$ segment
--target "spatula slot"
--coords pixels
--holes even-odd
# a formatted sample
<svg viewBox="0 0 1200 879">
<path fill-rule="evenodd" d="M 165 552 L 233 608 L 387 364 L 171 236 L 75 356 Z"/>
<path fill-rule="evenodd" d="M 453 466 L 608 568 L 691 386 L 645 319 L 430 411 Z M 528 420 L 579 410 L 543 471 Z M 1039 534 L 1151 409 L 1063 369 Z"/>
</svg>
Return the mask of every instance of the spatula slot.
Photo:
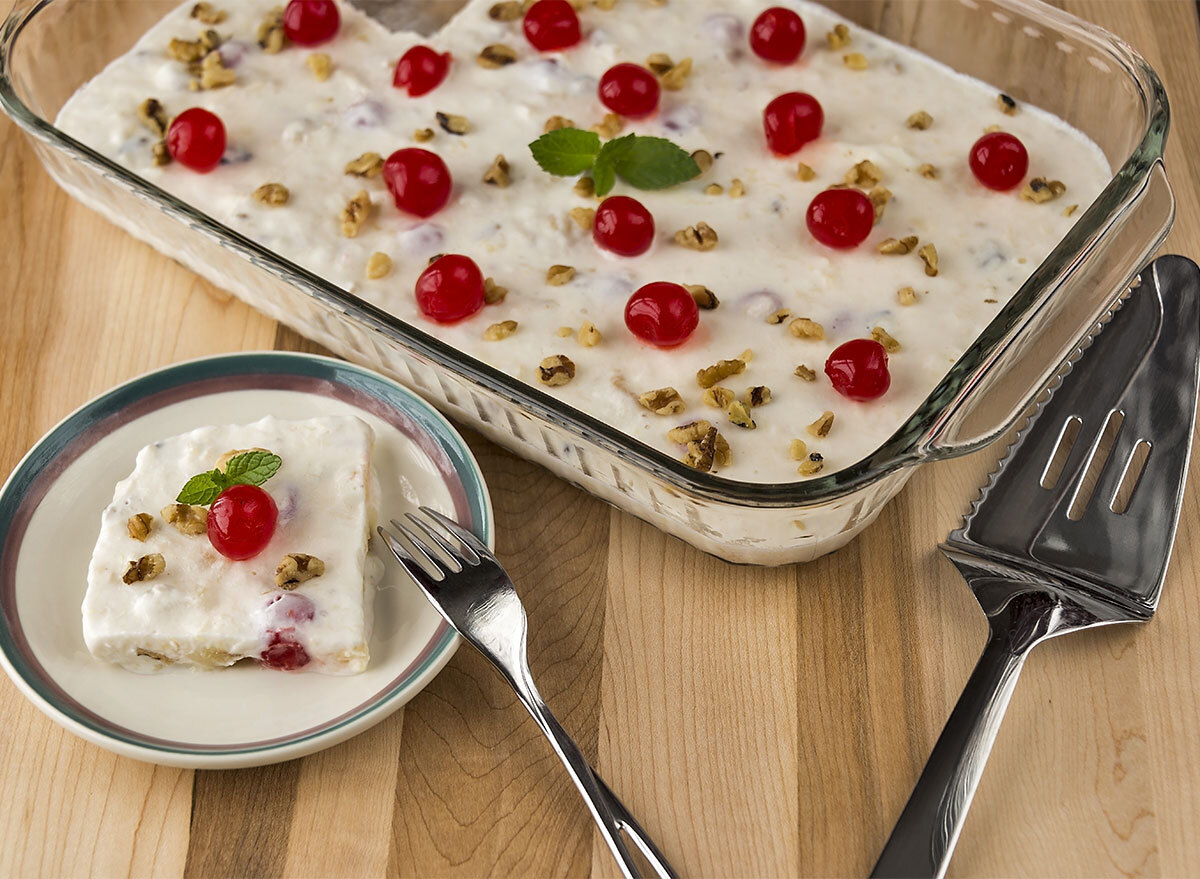
<svg viewBox="0 0 1200 879">
<path fill-rule="evenodd" d="M 1080 520 L 1083 516 L 1110 455 L 1124 419 L 1124 413 L 1119 410 L 1111 410 L 1104 426 L 1092 449 L 1067 513 L 1067 517 L 1074 522 Z"/>
<path fill-rule="evenodd" d="M 1114 513 L 1123 514 L 1129 506 L 1151 451 L 1151 444 L 1142 438 L 1133 449 L 1125 466 L 1124 473 L 1111 501 L 1110 508 Z"/>
<path fill-rule="evenodd" d="M 1053 452 L 1041 476 L 1040 485 L 1047 490 L 1053 490 L 1058 483 L 1064 468 L 1078 436 L 1082 425 L 1081 419 L 1076 416 L 1070 416 L 1066 421 L 1061 429 Z"/>
</svg>

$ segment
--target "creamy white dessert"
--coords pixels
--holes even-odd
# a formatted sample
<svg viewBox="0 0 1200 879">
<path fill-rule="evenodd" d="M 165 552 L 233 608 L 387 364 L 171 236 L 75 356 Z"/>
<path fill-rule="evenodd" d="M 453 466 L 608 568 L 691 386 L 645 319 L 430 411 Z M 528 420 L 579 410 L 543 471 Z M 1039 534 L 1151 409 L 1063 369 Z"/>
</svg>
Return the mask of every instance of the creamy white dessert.
<svg viewBox="0 0 1200 879">
<path fill-rule="evenodd" d="M 93 656 L 139 672 L 154 672 L 173 665 L 217 669 L 250 657 L 270 667 L 343 674 L 362 672 L 368 664 L 372 604 L 378 567 L 368 564 L 367 541 L 375 520 L 371 459 L 374 431 L 357 417 L 340 416 L 290 420 L 267 417 L 253 424 L 205 427 L 148 445 L 139 452 L 133 472 L 116 485 L 113 502 L 102 512 L 100 533 L 91 559 L 82 611 L 84 639 Z M 176 504 L 177 495 L 192 476 L 224 466 L 228 451 L 267 449 L 283 461 L 278 470 L 261 488 L 269 493 L 279 511 L 275 529 L 264 549 L 252 558 L 236 561 L 217 552 L 206 533 L 206 506 Z"/>
<path fill-rule="evenodd" d="M 337 37 L 313 50 L 292 45 L 272 55 L 258 45 L 258 27 L 276 0 L 210 3 L 224 18 L 211 24 L 192 17 L 192 1 L 178 8 L 66 103 L 57 122 L 64 130 L 227 225 L 442 340 L 677 458 L 686 455 L 684 423 L 707 418 L 728 444 L 730 456 L 714 461 L 714 473 L 739 481 L 786 482 L 847 466 L 874 450 L 901 425 L 1102 189 L 1112 174 L 1098 146 L 1063 122 L 1031 106 L 1003 104 L 993 88 L 856 27 L 827 42 L 842 19 L 816 4 L 791 0 L 807 28 L 807 47 L 793 65 L 767 64 L 749 50 L 746 30 L 767 4 L 758 0 L 676 0 L 661 6 L 635 0 L 580 9 L 583 43 L 561 52 L 540 53 L 523 37 L 520 20 L 495 20 L 491 0 L 473 0 L 439 34 L 392 33 L 345 3 Z M 664 90 L 656 114 L 624 123 L 621 133 L 651 134 L 717 157 L 700 177 L 666 190 L 640 191 L 618 181 L 613 193 L 634 196 L 653 213 L 658 236 L 647 254 L 623 259 L 595 246 L 582 213 L 599 203 L 536 166 L 528 147 L 554 115 L 586 128 L 603 122 L 607 111 L 596 96 L 599 76 L 618 62 L 644 63 L 654 52 L 692 61 L 689 73 Z M 644 283 L 664 280 L 707 287 L 719 300 L 686 343 L 674 349 L 652 348 L 627 331 L 621 313 L 630 294 Z M 423 220 L 397 210 L 380 176 L 356 176 L 345 167 L 359 156 L 417 146 L 440 154 L 454 177 L 447 207 Z M 431 255 L 469 255 L 508 296 L 458 324 L 442 325 L 423 317 L 413 299 L 414 282 Z M 169 118 L 190 107 L 204 107 L 222 118 L 230 141 L 222 164 L 208 175 L 154 160 L 155 137 L 138 119 L 138 107 L 155 97 Z M 817 192 L 848 181 L 865 189 L 886 189 L 891 197 L 867 241 L 849 252 L 824 248 L 805 229 L 805 210 Z M 1030 155 L 1029 177 L 1059 182 L 1043 203 L 981 187 L 968 168 L 967 153 L 981 133 L 997 126 L 1021 139 Z M 890 347 L 891 388 L 879 399 L 857 403 L 837 394 L 821 368 L 836 345 L 874 334 Z M 764 143 L 760 113 L 773 98 L 793 90 L 818 97 L 826 115 L 822 136 L 787 158 L 772 155 Z M 717 382 L 740 397 L 751 387 L 768 387 L 771 401 L 751 408 L 753 429 L 705 402 L 697 371 L 745 355 L 745 370 Z M 416 99 L 391 85 L 396 59 L 417 43 L 453 53 L 449 75 L 436 89 Z M 171 39 L 195 40 L 210 27 L 219 34 L 223 87 L 193 89 L 198 73 L 167 53 Z M 720 243 L 706 252 L 678 245 L 673 233 L 701 222 L 716 230 Z M 557 354 L 572 360 L 576 375 L 560 387 L 539 382 L 540 362 Z M 361 189 L 371 198 L 353 237 L 345 237 L 341 213 Z M 645 409 L 640 394 L 673 387 L 684 405 Z M 498 66 L 476 62 L 486 46 L 511 48 L 516 61 Z M 508 186 L 483 181 L 498 155 L 506 157 Z M 907 253 L 880 253 L 881 243 L 913 236 L 920 242 Z M 464 117 L 470 129 L 460 136 L 438 122 L 438 112 Z M 821 338 L 790 332 L 797 317 L 820 325 Z M 916 251 L 928 244 L 937 248 L 937 274 Z M 286 203 L 268 193 L 254 196 L 268 182 L 286 188 Z M 517 323 L 511 335 L 487 332 L 505 320 Z"/>
</svg>

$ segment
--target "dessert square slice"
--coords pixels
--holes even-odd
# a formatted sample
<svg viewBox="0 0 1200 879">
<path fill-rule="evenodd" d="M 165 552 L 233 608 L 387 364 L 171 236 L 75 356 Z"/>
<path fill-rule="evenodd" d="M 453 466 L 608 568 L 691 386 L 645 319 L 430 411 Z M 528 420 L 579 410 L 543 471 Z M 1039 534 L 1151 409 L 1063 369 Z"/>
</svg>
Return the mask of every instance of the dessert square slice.
<svg viewBox="0 0 1200 879">
<path fill-rule="evenodd" d="M 174 664 L 214 670 L 250 658 L 272 668 L 352 675 L 366 669 L 374 585 L 366 547 L 376 516 L 371 457 L 375 434 L 366 423 L 351 415 L 290 420 L 268 417 L 248 425 L 207 426 L 148 445 L 138 453 L 133 473 L 116 485 L 113 502 L 102 512 L 100 533 L 91 559 L 82 611 L 84 639 L 93 656 L 138 672 L 153 672 Z M 279 468 L 262 484 L 278 511 L 274 530 L 262 551 L 240 561 L 219 552 L 208 535 L 208 505 L 176 503 L 182 487 L 196 474 L 235 473 L 240 465 L 228 463 L 240 452 L 269 451 L 280 458 Z"/>
</svg>

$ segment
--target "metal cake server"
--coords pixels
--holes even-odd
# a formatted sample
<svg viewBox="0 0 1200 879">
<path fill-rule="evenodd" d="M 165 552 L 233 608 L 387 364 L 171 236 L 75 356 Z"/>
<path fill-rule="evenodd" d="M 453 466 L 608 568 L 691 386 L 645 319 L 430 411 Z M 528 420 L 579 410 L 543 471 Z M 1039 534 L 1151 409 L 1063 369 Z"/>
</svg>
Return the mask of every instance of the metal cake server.
<svg viewBox="0 0 1200 879">
<path fill-rule="evenodd" d="M 959 529 L 940 548 L 961 572 L 989 619 L 989 639 L 873 871 L 875 877 L 943 877 L 1027 653 L 1038 643 L 1064 633 L 1102 625 L 1149 620 L 1156 610 L 1179 518 L 1196 411 L 1200 341 L 1200 270 L 1188 259 L 1171 255 L 1151 263 L 1126 299 L 1018 435 Z"/>
<path fill-rule="evenodd" d="M 583 799 L 626 879 L 638 879 L 642 875 L 624 840 L 630 839 L 659 879 L 676 879 L 676 874 L 663 854 L 594 769 L 547 706 L 533 682 L 526 655 L 527 617 L 511 580 L 493 554 L 474 534 L 436 511 L 421 506 L 421 516 L 407 514 L 409 526 L 392 519 L 390 524 L 408 540 L 411 550 L 382 526 L 376 529 L 395 557 L 446 621 L 487 658 L 506 679 L 555 750 Z"/>
</svg>

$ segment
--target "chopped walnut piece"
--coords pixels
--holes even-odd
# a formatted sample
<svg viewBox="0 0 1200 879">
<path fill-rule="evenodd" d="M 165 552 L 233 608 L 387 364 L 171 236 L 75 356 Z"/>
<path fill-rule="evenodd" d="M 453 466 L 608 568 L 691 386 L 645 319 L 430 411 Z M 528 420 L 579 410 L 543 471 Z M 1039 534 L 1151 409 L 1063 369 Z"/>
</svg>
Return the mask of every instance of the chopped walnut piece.
<svg viewBox="0 0 1200 879">
<path fill-rule="evenodd" d="M 210 2 L 197 2 L 191 9 L 190 16 L 206 24 L 214 25 L 222 23 L 226 18 L 226 11 L 215 9 Z"/>
<path fill-rule="evenodd" d="M 206 51 L 199 40 L 186 40 L 179 38 L 172 38 L 169 42 L 167 48 L 167 54 L 174 60 L 187 64 L 197 62 L 205 55 Z"/>
<path fill-rule="evenodd" d="M 805 381 L 812 382 L 816 380 L 816 372 L 810 368 L 803 364 L 796 366 L 793 374 Z"/>
<path fill-rule="evenodd" d="M 703 190 L 705 194 L 709 195 L 718 196 L 723 194 L 724 190 L 723 186 L 715 182 L 707 185 Z"/>
<path fill-rule="evenodd" d="M 370 215 L 372 204 L 369 194 L 364 190 L 360 190 L 348 202 L 340 214 L 341 226 L 344 237 L 351 238 L 356 237 L 362 225 Z"/>
<path fill-rule="evenodd" d="M 897 294 L 897 298 L 900 304 L 906 306 L 914 304 L 917 300 L 916 292 L 914 288 L 910 286 L 906 286 L 898 289 Z"/>
<path fill-rule="evenodd" d="M 140 541 L 145 541 L 150 533 L 153 521 L 153 517 L 147 513 L 139 513 L 130 517 L 127 521 L 127 530 L 131 538 Z"/>
<path fill-rule="evenodd" d="M 618 0 L 593 0 L 595 7 L 603 11 L 610 11 L 616 7 Z"/>
<path fill-rule="evenodd" d="M 506 0 L 506 2 L 498 2 L 492 5 L 488 12 L 489 17 L 493 20 L 506 22 L 518 20 L 522 17 L 523 13 L 522 3 L 517 0 Z"/>
<path fill-rule="evenodd" d="M 1027 182 L 1020 193 L 1021 199 L 1037 203 L 1042 203 L 1053 200 L 1061 196 L 1066 190 L 1065 184 L 1057 180 L 1047 180 L 1042 177 L 1036 177 Z"/>
<path fill-rule="evenodd" d="M 495 69 L 509 65 L 517 61 L 517 52 L 509 46 L 504 44 L 491 44 L 483 48 L 476 58 L 476 63 L 481 67 L 488 69 Z"/>
<path fill-rule="evenodd" d="M 709 426 L 702 437 L 687 443 L 687 452 L 683 460 L 688 465 L 703 472 L 709 472 L 715 463 L 717 454 L 717 442 L 719 434 L 716 428 Z"/>
<path fill-rule="evenodd" d="M 594 324 L 590 321 L 584 321 L 577 334 L 577 340 L 579 344 L 585 347 L 594 347 L 602 342 L 602 334 Z"/>
<path fill-rule="evenodd" d="M 331 75 L 332 71 L 332 61 L 330 56 L 326 53 L 319 52 L 308 55 L 306 59 L 306 64 L 318 82 L 322 82 L 327 81 Z"/>
<path fill-rule="evenodd" d="M 791 313 L 789 309 L 781 309 L 767 316 L 766 321 L 769 324 L 776 325 L 781 324 L 791 316 Z"/>
<path fill-rule="evenodd" d="M 383 158 L 379 153 L 371 152 L 365 152 L 353 160 L 347 163 L 344 169 L 345 174 L 361 177 L 372 178 L 379 176 L 382 172 L 384 164 Z"/>
<path fill-rule="evenodd" d="M 621 117 L 613 113 L 606 114 L 601 122 L 591 126 L 590 130 L 597 133 L 604 138 L 611 139 L 621 132 L 623 125 Z"/>
<path fill-rule="evenodd" d="M 579 207 L 575 207 L 570 210 L 569 214 L 571 218 L 582 230 L 590 232 L 593 227 L 596 213 L 595 209 Z"/>
<path fill-rule="evenodd" d="M 843 62 L 846 67 L 852 70 L 858 71 L 862 71 L 867 69 L 869 65 L 867 58 L 861 53 L 855 52 L 843 55 Z"/>
<path fill-rule="evenodd" d="M 789 444 L 789 455 L 792 459 L 797 461 L 805 459 L 808 454 L 806 441 L 798 438 L 793 438 Z"/>
<path fill-rule="evenodd" d="M 428 257 L 426 265 L 428 266 L 431 265 L 446 255 L 445 253 L 437 253 Z M 486 286 L 486 280 L 485 282 L 485 288 Z"/>
<path fill-rule="evenodd" d="M 311 555 L 300 553 L 287 553 L 277 566 L 275 574 L 275 585 L 284 590 L 292 590 L 298 585 L 311 579 L 322 576 L 325 572 L 325 563 L 320 559 Z"/>
<path fill-rule="evenodd" d="M 676 389 L 672 387 L 666 387 L 643 393 L 637 397 L 638 404 L 660 416 L 675 415 L 685 410 L 686 404 Z M 675 440 L 680 443 L 687 440 Z"/>
<path fill-rule="evenodd" d="M 236 73 L 231 69 L 225 67 L 219 51 L 213 50 L 204 56 L 201 66 L 199 83 L 202 88 L 208 90 L 220 88 L 233 84 L 236 80 Z"/>
<path fill-rule="evenodd" d="M 590 177 L 580 177 L 573 186 L 573 191 L 578 195 L 582 197 L 589 198 L 595 195 L 594 180 Z"/>
<path fill-rule="evenodd" d="M 788 326 L 789 332 L 795 337 L 821 340 L 825 338 L 824 328 L 821 324 L 806 317 L 800 317 L 790 322 Z"/>
<path fill-rule="evenodd" d="M 754 353 L 752 349 L 747 348 L 739 355 L 739 359 L 748 364 L 753 360 Z"/>
<path fill-rule="evenodd" d="M 828 435 L 834 423 L 834 412 L 826 410 L 813 422 L 806 427 L 807 432 L 814 437 L 822 438 Z"/>
<path fill-rule="evenodd" d="M 546 276 L 547 283 L 553 286 L 559 286 L 564 285 L 571 281 L 575 276 L 576 272 L 575 268 L 567 265 L 556 264 L 551 266 L 547 271 Z"/>
<path fill-rule="evenodd" d="M 918 254 L 925 264 L 925 274 L 931 277 L 938 276 L 938 270 L 939 258 L 935 246 L 931 243 L 923 245 L 918 251 Z"/>
<path fill-rule="evenodd" d="M 435 136 L 435 132 L 430 128 L 424 128 L 422 129 L 416 129 L 413 134 L 413 140 L 420 143 L 431 141 Z"/>
<path fill-rule="evenodd" d="M 288 41 L 283 26 L 283 13 L 285 9 L 281 6 L 271 8 L 257 28 L 256 37 L 259 46 L 269 54 L 275 54 L 282 50 Z"/>
<path fill-rule="evenodd" d="M 906 236 L 901 239 L 887 238 L 878 245 L 877 249 L 880 254 L 891 255 L 905 255 L 912 252 L 916 247 L 919 241 L 918 236 Z"/>
<path fill-rule="evenodd" d="M 518 322 L 514 320 L 507 320 L 488 325 L 483 334 L 483 339 L 489 341 L 498 341 L 506 338 L 514 334 L 518 328 Z"/>
<path fill-rule="evenodd" d="M 1011 97 L 1004 93 L 999 93 L 997 97 L 997 102 L 1001 112 L 1007 115 L 1014 115 L 1017 110 L 1017 102 Z"/>
<path fill-rule="evenodd" d="M 719 301 L 715 294 L 708 288 L 702 285 L 688 284 L 685 287 L 699 308 L 706 310 L 711 310 L 719 307 Z"/>
<path fill-rule="evenodd" d="M 745 361 L 740 359 L 719 360 L 715 365 L 700 369 L 697 373 L 697 381 L 701 388 L 710 388 L 726 378 L 743 372 L 746 366 Z"/>
<path fill-rule="evenodd" d="M 553 115 L 547 119 L 544 125 L 544 133 L 548 133 L 552 131 L 567 128 L 576 128 L 575 123 L 571 119 L 558 115 Z"/>
<path fill-rule="evenodd" d="M 469 120 L 463 115 L 446 113 L 441 111 L 436 111 L 435 117 L 440 127 L 446 132 L 457 136 L 461 136 L 467 133 L 471 130 L 471 125 Z"/>
<path fill-rule="evenodd" d="M 736 399 L 736 394 L 730 389 L 718 386 L 703 390 L 702 399 L 704 404 L 714 408 L 725 409 Z"/>
<path fill-rule="evenodd" d="M 900 343 L 885 330 L 879 326 L 874 326 L 871 331 L 871 338 L 883 346 L 886 351 L 890 353 L 895 353 L 901 349 Z"/>
<path fill-rule="evenodd" d="M 539 381 L 548 386 L 560 386 L 570 382 L 576 375 L 576 365 L 564 355 L 553 355 L 542 360 L 539 366 Z"/>
<path fill-rule="evenodd" d="M 684 444 L 702 439 L 713 427 L 708 420 L 698 420 L 670 429 L 667 434 L 667 438 L 671 441 L 680 444 Z"/>
<path fill-rule="evenodd" d="M 798 162 L 796 172 L 798 179 L 806 182 L 815 179 L 816 173 L 812 167 L 803 162 Z"/>
<path fill-rule="evenodd" d="M 123 582 L 128 585 L 138 582 L 154 579 L 165 571 L 165 559 L 160 553 L 152 553 L 141 557 L 135 561 L 130 561 L 122 577 Z"/>
<path fill-rule="evenodd" d="M 290 195 L 289 190 L 282 184 L 269 182 L 258 187 L 253 193 L 253 197 L 257 202 L 271 206 L 281 206 L 288 203 Z"/>
<path fill-rule="evenodd" d="M 883 175 L 881 170 L 870 159 L 864 159 L 853 166 L 844 177 L 844 182 L 852 186 L 863 188 L 870 188 L 876 186 L 882 179 Z"/>
<path fill-rule="evenodd" d="M 484 299 L 486 304 L 495 304 L 504 300 L 508 292 L 507 288 L 497 285 L 491 277 L 484 278 Z"/>
<path fill-rule="evenodd" d="M 556 329 L 556 334 L 561 338 L 566 338 L 574 335 L 575 331 L 572 327 L 564 326 Z"/>
<path fill-rule="evenodd" d="M 710 170 L 714 162 L 714 158 L 709 151 L 703 149 L 699 149 L 691 152 L 691 157 L 700 169 L 702 174 Z"/>
<path fill-rule="evenodd" d="M 823 456 L 817 452 L 811 452 L 805 460 L 801 462 L 798 471 L 801 475 L 809 476 L 814 475 L 823 469 Z"/>
<path fill-rule="evenodd" d="M 1072 204 L 1063 209 L 1063 217 L 1069 217 L 1073 215 L 1077 210 L 1079 206 L 1078 204 Z"/>
<path fill-rule="evenodd" d="M 910 115 L 906 120 L 906 126 L 911 129 L 922 130 L 927 130 L 933 123 L 933 118 L 927 111 L 921 110 Z"/>
<path fill-rule="evenodd" d="M 727 416 L 732 423 L 746 429 L 755 429 L 756 425 L 751 414 L 750 406 L 740 401 L 735 400 L 734 402 L 730 403 L 727 409 Z"/>
<path fill-rule="evenodd" d="M 482 177 L 482 182 L 502 188 L 506 188 L 511 182 L 509 165 L 503 154 L 497 154 L 492 164 L 484 173 Z"/>
<path fill-rule="evenodd" d="M 151 151 L 153 163 L 157 166 L 163 166 L 168 164 L 172 161 L 172 157 L 164 139 L 152 144 Z"/>
<path fill-rule="evenodd" d="M 659 78 L 662 88 L 671 91 L 677 91 L 683 88 L 692 70 L 693 62 L 690 57 L 686 57 L 661 74 Z"/>
<path fill-rule="evenodd" d="M 882 219 L 887 205 L 890 201 L 892 197 L 891 191 L 884 187 L 880 186 L 876 186 L 867 193 L 869 199 L 873 205 L 875 214 L 874 223 L 878 224 Z"/>
<path fill-rule="evenodd" d="M 669 54 L 658 52 L 648 56 L 645 61 L 645 66 L 650 69 L 653 73 L 660 76 L 664 74 L 675 65 Z"/>
<path fill-rule="evenodd" d="M 388 275 L 392 267 L 392 261 L 388 254 L 376 251 L 372 253 L 367 262 L 366 267 L 366 276 L 372 280 L 378 280 Z"/>
<path fill-rule="evenodd" d="M 164 109 L 159 101 L 154 98 L 147 98 L 138 107 L 137 114 L 140 121 L 153 133 L 160 138 L 165 136 L 168 125 L 168 119 Z"/>
<path fill-rule="evenodd" d="M 1001 126 L 997 124 L 993 124 L 984 128 L 983 130 L 984 134 L 996 132 L 1003 130 Z"/>
<path fill-rule="evenodd" d="M 769 386 L 750 386 L 743 395 L 743 400 L 749 407 L 757 407 L 765 405 L 771 401 L 771 392 Z"/>
<path fill-rule="evenodd" d="M 841 49 L 850 44 L 851 40 L 850 32 L 848 28 L 845 24 L 836 24 L 833 29 L 826 34 L 826 38 L 829 48 L 834 51 Z"/>
<path fill-rule="evenodd" d="M 205 507 L 179 503 L 172 503 L 163 507 L 160 514 L 165 521 L 173 526 L 181 533 L 193 536 L 201 535 L 206 533 L 208 511 Z"/>
<path fill-rule="evenodd" d="M 713 250 L 717 245 L 719 240 L 716 232 L 706 222 L 700 222 L 692 226 L 676 231 L 673 237 L 676 243 L 689 249 L 703 251 Z"/>
<path fill-rule="evenodd" d="M 937 179 L 940 173 L 937 167 L 929 163 L 923 163 L 917 168 L 919 175 L 927 179 Z"/>
<path fill-rule="evenodd" d="M 731 198 L 739 198 L 745 195 L 745 188 L 743 182 L 738 178 L 733 178 L 730 185 L 729 194 Z"/>
</svg>

